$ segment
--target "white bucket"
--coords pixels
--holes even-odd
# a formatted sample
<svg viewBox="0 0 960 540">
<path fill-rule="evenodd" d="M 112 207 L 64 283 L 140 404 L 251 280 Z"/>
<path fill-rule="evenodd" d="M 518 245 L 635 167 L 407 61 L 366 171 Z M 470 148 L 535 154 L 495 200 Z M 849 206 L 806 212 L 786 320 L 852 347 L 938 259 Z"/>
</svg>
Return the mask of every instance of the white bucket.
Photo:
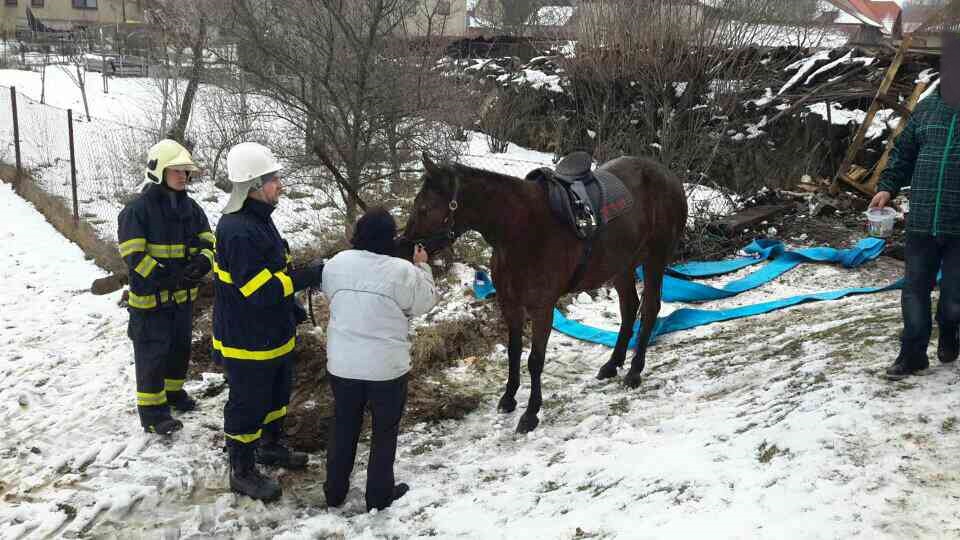
<svg viewBox="0 0 960 540">
<path fill-rule="evenodd" d="M 880 238 L 887 238 L 892 234 L 897 214 L 895 210 L 889 207 L 882 208 L 871 208 L 866 212 L 867 218 L 867 230 L 869 235 Z"/>
</svg>

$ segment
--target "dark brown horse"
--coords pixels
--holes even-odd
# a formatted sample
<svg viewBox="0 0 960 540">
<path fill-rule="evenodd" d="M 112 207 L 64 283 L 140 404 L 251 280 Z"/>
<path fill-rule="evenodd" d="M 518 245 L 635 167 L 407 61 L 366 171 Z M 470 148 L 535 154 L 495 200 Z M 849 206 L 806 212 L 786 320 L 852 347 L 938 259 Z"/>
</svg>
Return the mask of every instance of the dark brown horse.
<svg viewBox="0 0 960 540">
<path fill-rule="evenodd" d="M 476 230 L 494 248 L 490 265 L 497 292 L 496 297 L 509 331 L 508 353 L 509 373 L 505 391 L 499 402 L 500 412 L 513 412 L 519 385 L 523 325 L 528 314 L 533 324 L 532 347 L 528 361 L 532 387 L 527 409 L 516 428 L 521 433 L 532 431 L 539 423 L 538 414 L 542 403 L 541 380 L 547 342 L 552 329 L 552 310 L 561 296 L 566 294 L 585 247 L 569 226 L 563 226 L 552 216 L 543 184 L 453 163 L 437 165 L 424 155 L 425 175 L 404 233 L 407 238 L 431 238 L 448 233 L 452 239 L 469 230 Z M 632 209 L 604 226 L 594 239 L 592 252 L 576 291 L 596 289 L 612 279 L 619 296 L 621 324 L 614 352 L 596 376 L 601 379 L 613 377 L 624 363 L 638 308 L 642 308 L 642 328 L 632 362 L 623 382 L 633 389 L 640 384 L 647 345 L 660 308 L 662 277 L 683 233 L 687 216 L 687 205 L 683 187 L 677 178 L 656 161 L 632 157 L 618 157 L 601 167 L 620 178 L 635 200 Z M 642 306 L 637 293 L 634 269 L 643 264 L 645 281 Z"/>
</svg>

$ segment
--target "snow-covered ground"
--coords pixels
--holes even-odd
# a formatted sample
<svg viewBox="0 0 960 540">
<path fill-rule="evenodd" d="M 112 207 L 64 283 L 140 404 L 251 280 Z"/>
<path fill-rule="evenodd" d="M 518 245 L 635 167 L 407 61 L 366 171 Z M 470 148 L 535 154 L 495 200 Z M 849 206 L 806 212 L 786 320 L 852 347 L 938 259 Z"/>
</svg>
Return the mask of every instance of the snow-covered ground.
<svg viewBox="0 0 960 540">
<path fill-rule="evenodd" d="M 505 377 L 504 352 L 453 368 L 453 375 L 474 382 L 486 392 L 480 408 L 463 420 L 416 426 L 401 435 L 397 475 L 413 489 L 386 512 L 363 513 L 366 444 L 362 444 L 352 491 L 344 509 L 326 510 L 322 493 L 323 453 L 316 454 L 307 473 L 280 474 L 285 498 L 268 506 L 230 493 L 220 434 L 224 394 L 201 399 L 201 410 L 184 415 L 185 430 L 167 440 L 140 432 L 135 410 L 132 352 L 126 333 L 126 314 L 117 305 L 119 293 L 94 297 L 85 290 L 102 273 L 5 185 L 0 185 L 0 259 L 0 338 L 6 353 L 0 357 L 0 538 L 98 537 L 139 538 L 418 538 L 850 538 L 954 537 L 960 533 L 960 477 L 953 468 L 960 445 L 956 367 L 936 365 L 922 376 L 893 384 L 877 376 L 895 354 L 899 315 L 898 293 L 886 293 L 802 306 L 761 317 L 713 325 L 663 337 L 650 351 L 645 381 L 636 392 L 592 377 L 610 350 L 554 334 L 549 347 L 541 427 L 520 437 L 513 432 L 528 391 L 521 388 L 519 412 L 501 416 L 495 410 Z M 854 271 L 807 264 L 762 289 L 704 307 L 739 304 L 809 291 L 888 282 L 901 271 L 896 263 L 883 259 Z M 603 289 L 594 300 L 583 295 L 568 309 L 574 318 L 611 329 L 617 325 L 616 295 Z M 196 395 L 219 380 L 209 375 L 186 385 Z"/>
</svg>

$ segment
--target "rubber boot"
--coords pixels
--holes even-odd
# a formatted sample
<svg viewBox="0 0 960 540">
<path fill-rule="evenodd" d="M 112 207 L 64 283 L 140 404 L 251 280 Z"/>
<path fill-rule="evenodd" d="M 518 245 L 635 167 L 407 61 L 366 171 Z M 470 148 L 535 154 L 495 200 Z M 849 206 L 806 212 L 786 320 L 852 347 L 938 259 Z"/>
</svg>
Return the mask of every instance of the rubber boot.
<svg viewBox="0 0 960 540">
<path fill-rule="evenodd" d="M 143 426 L 145 431 L 149 433 L 154 433 L 162 435 L 170 435 L 175 432 L 180 430 L 184 427 L 181 421 L 168 417 Z"/>
<path fill-rule="evenodd" d="M 956 361 L 960 352 L 960 336 L 957 328 L 940 328 L 940 337 L 938 343 L 938 358 L 941 363 L 950 363 Z"/>
<path fill-rule="evenodd" d="M 230 486 L 232 491 L 256 499 L 268 502 L 278 499 L 282 494 L 282 490 L 276 481 L 264 475 L 257 469 L 254 458 L 255 444 L 247 444 L 230 441 L 229 446 L 230 472 Z"/>
<path fill-rule="evenodd" d="M 197 401 L 191 397 L 183 390 L 179 390 L 177 391 L 167 391 L 167 400 L 170 407 L 177 411 L 182 413 L 192 411 L 197 408 Z"/>
<path fill-rule="evenodd" d="M 281 467 L 290 470 L 304 469 L 308 462 L 308 454 L 301 452 L 297 452 L 289 449 L 283 441 L 279 431 L 274 431 L 265 429 L 261 438 L 260 444 L 256 451 L 256 462 L 264 465 Z"/>
</svg>

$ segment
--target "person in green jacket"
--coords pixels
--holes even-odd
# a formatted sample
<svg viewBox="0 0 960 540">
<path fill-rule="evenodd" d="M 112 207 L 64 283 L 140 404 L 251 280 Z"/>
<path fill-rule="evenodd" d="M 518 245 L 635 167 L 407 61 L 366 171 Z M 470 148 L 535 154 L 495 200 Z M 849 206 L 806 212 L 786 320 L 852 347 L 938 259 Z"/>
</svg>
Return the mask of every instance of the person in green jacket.
<svg viewBox="0 0 960 540">
<path fill-rule="evenodd" d="M 960 325 L 960 39 L 955 35 L 945 36 L 941 64 L 940 88 L 918 104 L 894 147 L 889 164 L 880 177 L 877 192 L 870 204 L 871 208 L 884 207 L 906 186 L 910 186 L 910 210 L 906 228 L 905 255 L 906 268 L 901 303 L 904 324 L 899 355 L 885 373 L 889 379 L 899 379 L 928 368 L 927 347 L 932 333 L 931 294 L 941 271 L 940 297 L 937 309 L 937 321 L 940 332 L 938 347 L 938 360 L 943 363 L 956 361 L 960 347 L 958 332 Z"/>
</svg>

